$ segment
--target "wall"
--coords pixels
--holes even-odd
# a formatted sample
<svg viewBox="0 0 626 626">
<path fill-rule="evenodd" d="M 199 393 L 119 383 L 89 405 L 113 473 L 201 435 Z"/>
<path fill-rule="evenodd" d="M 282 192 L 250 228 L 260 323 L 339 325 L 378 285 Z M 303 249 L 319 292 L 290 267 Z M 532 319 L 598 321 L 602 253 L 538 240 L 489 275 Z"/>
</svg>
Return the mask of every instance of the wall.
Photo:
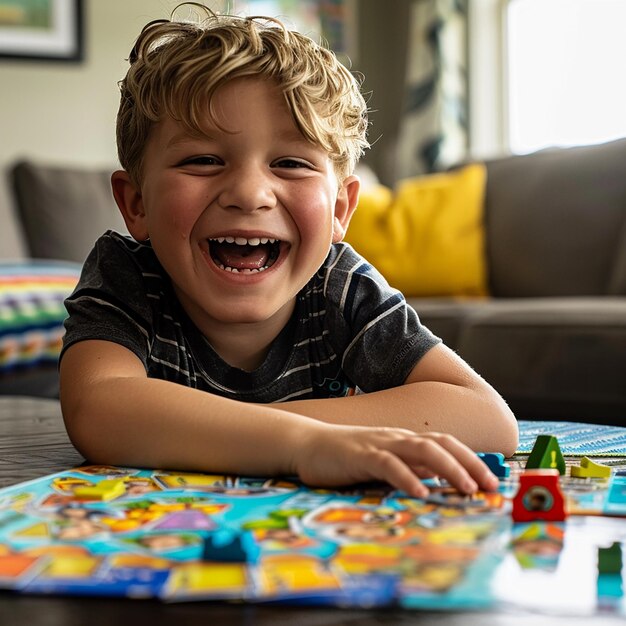
<svg viewBox="0 0 626 626">
<path fill-rule="evenodd" d="M 372 146 L 366 153 L 362 161 L 371 167 L 383 183 L 393 187 L 395 181 L 396 145 L 404 103 L 405 76 L 411 0 L 393 0 L 393 10 L 389 11 L 390 3 L 379 0 L 358 0 L 358 51 L 353 68 L 364 74 L 363 90 L 368 96 L 369 117 L 371 124 L 369 139 Z"/>
<path fill-rule="evenodd" d="M 141 27 L 150 20 L 168 16 L 179 0 L 85 0 L 86 58 L 79 64 L 0 60 L 0 82 L 2 93 L 0 100 L 0 239 L 0 258 L 22 256 L 21 236 L 10 219 L 11 205 L 5 182 L 7 168 L 18 158 L 28 158 L 53 163 L 87 166 L 114 166 L 116 162 L 114 127 L 119 95 L 117 83 L 125 74 L 127 66 L 126 58 Z"/>
</svg>

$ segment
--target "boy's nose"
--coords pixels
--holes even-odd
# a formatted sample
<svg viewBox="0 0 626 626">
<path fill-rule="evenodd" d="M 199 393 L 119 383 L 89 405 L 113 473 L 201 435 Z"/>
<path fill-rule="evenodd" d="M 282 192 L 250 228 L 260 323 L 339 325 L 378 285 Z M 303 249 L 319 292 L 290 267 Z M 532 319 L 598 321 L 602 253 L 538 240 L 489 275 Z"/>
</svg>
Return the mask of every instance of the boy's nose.
<svg viewBox="0 0 626 626">
<path fill-rule="evenodd" d="M 255 211 L 261 209 L 269 209 L 274 207 L 276 203 L 276 198 L 268 175 L 259 169 L 252 167 L 235 169 L 224 183 L 224 187 L 219 196 L 219 204 L 224 208 L 229 208 L 247 211 Z"/>
</svg>

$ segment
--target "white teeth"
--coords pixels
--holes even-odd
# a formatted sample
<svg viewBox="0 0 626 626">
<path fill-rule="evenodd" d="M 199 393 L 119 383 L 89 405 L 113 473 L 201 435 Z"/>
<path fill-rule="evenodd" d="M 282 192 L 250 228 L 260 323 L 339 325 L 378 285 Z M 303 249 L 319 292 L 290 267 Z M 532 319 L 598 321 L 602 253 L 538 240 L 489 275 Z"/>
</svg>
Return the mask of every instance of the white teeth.
<svg viewBox="0 0 626 626">
<path fill-rule="evenodd" d="M 225 242 L 230 244 L 235 243 L 238 245 L 246 245 L 257 246 L 261 244 L 268 244 L 266 243 L 275 244 L 278 240 L 274 238 L 259 237 L 250 238 L 226 236 L 227 237 L 221 237 L 211 238 L 210 241 L 215 241 L 219 243 L 223 243 Z"/>
<path fill-rule="evenodd" d="M 254 268 L 250 269 L 246 268 L 241 270 L 237 269 L 238 268 L 227 267 L 220 263 L 217 263 L 218 267 L 223 270 L 233 273 L 245 273 L 243 274 L 259 273 L 269 269 L 269 266 L 264 266 L 261 268 Z"/>
</svg>

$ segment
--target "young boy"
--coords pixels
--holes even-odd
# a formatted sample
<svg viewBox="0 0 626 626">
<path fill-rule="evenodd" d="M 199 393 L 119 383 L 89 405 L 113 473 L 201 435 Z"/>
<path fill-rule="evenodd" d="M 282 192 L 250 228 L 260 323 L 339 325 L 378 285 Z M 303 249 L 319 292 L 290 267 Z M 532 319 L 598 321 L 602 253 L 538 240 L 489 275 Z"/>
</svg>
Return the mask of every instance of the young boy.
<svg viewBox="0 0 626 626">
<path fill-rule="evenodd" d="M 366 144 L 366 106 L 353 76 L 326 49 L 275 21 L 210 15 L 202 24 L 157 21 L 145 26 L 130 56 L 130 68 L 123 83 L 117 128 L 118 150 L 123 170 L 112 174 L 113 193 L 133 239 L 110 232 L 99 239 L 86 262 L 79 285 L 67 302 L 69 316 L 61 367 L 61 398 L 67 429 L 77 448 L 92 462 L 256 475 L 297 475 L 306 483 L 329 487 L 380 478 L 416 497 L 428 493 L 419 478 L 438 474 L 463 492 L 495 488 L 498 482 L 470 449 L 513 453 L 517 444 L 516 421 L 499 395 L 418 322 L 416 314 L 368 263 L 341 241 L 358 201 L 359 181 L 352 171 Z"/>
</svg>

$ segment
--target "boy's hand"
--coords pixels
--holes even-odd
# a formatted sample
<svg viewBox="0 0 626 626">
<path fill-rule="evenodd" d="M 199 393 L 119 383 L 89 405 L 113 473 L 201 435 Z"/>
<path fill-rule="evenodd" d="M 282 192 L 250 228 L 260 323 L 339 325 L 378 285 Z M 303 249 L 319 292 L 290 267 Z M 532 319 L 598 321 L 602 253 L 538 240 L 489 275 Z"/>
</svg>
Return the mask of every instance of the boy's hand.
<svg viewBox="0 0 626 626">
<path fill-rule="evenodd" d="M 294 453 L 294 466 L 299 477 L 307 484 L 321 487 L 340 486 L 374 480 L 382 480 L 414 497 L 425 497 L 430 492 L 419 479 L 437 476 L 446 480 L 461 492 L 468 494 L 480 489 L 492 491 L 498 488 L 498 480 L 483 461 L 473 451 L 451 435 L 437 433 L 417 434 L 409 430 L 394 428 L 357 427 L 320 424 L 304 435 L 303 445 Z"/>
</svg>

